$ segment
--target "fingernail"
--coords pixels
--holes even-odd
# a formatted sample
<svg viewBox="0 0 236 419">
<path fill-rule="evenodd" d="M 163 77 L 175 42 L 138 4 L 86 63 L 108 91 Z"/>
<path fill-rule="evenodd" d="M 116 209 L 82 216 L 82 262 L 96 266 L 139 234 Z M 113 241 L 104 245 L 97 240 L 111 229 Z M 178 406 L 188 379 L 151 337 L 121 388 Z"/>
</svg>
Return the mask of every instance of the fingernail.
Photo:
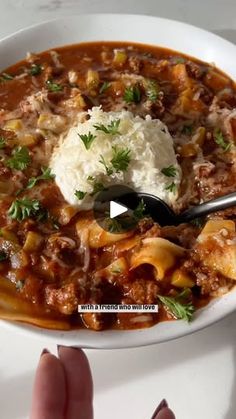
<svg viewBox="0 0 236 419">
<path fill-rule="evenodd" d="M 164 398 L 157 407 L 151 418 L 152 419 L 158 419 L 158 412 L 159 414 L 161 410 L 168 407 L 168 404 L 166 400 Z"/>
<path fill-rule="evenodd" d="M 43 351 L 42 351 L 40 356 L 42 357 L 45 353 L 46 354 L 50 353 L 48 349 L 44 348 Z"/>
</svg>

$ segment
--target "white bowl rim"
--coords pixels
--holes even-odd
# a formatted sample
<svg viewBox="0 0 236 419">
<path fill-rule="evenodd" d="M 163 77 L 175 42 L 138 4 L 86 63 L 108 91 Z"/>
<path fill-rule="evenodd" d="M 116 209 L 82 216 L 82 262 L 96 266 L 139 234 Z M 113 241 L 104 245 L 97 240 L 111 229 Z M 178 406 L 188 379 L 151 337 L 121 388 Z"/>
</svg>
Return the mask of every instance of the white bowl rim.
<svg viewBox="0 0 236 419">
<path fill-rule="evenodd" d="M 220 298 L 213 300 L 205 308 L 198 310 L 192 323 L 187 324 L 182 321 L 160 323 L 150 328 L 126 331 L 116 330 L 111 330 L 96 332 L 84 329 L 65 332 L 48 330 L 43 329 L 24 324 L 1 321 L 2 326 L 14 331 L 56 343 L 94 349 L 113 349 L 143 346 L 164 342 L 196 332 L 222 319 L 236 309 L 236 288 L 229 293 Z M 198 48 L 194 39 L 195 35 L 199 42 L 203 39 L 209 56 L 217 57 L 216 65 L 232 77 L 236 79 L 236 63 L 232 55 L 236 53 L 236 46 L 223 38 L 204 30 L 188 24 L 173 20 L 146 15 L 110 14 L 80 14 L 76 16 L 49 20 L 20 30 L 0 40 L 0 53 L 7 49 L 17 59 L 12 60 L 8 56 L 4 62 L 9 62 L 4 68 L 23 58 L 27 50 L 24 51 L 24 55 L 20 56 L 22 48 L 30 43 L 30 38 L 44 30 L 50 32 L 54 28 L 74 24 L 79 21 L 82 25 L 92 21 L 95 26 L 108 21 L 118 21 L 126 24 L 122 32 L 126 34 L 128 21 L 145 23 L 151 32 L 155 24 L 159 27 L 167 27 L 171 24 L 177 31 L 179 36 L 186 34 L 193 36 L 193 50 L 200 52 L 191 54 L 188 40 L 187 47 L 183 41 L 184 48 L 173 48 L 174 42 L 166 44 L 162 42 L 150 41 L 146 42 L 136 41 L 129 38 L 128 41 L 153 45 L 158 45 L 170 48 L 206 61 L 212 61 L 205 58 L 204 52 Z M 55 48 L 75 42 L 58 43 L 53 41 L 53 45 L 49 43 L 48 47 L 39 48 L 38 52 L 54 47 Z M 110 40 L 97 37 L 93 39 L 82 39 L 80 42 Z M 124 40 L 117 36 L 112 35 L 110 41 Z M 16 48 L 17 42 L 20 49 Z M 218 48 L 222 57 L 217 52 Z M 78 30 L 77 35 L 81 35 Z"/>
</svg>

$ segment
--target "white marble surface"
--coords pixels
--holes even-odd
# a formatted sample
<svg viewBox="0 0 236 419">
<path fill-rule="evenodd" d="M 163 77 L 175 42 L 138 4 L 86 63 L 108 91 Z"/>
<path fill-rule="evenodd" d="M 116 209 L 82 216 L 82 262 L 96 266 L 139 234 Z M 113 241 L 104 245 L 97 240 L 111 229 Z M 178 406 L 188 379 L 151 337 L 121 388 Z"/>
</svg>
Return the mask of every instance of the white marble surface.
<svg viewBox="0 0 236 419">
<path fill-rule="evenodd" d="M 129 350 L 111 351 L 87 351 L 92 368 L 95 385 L 95 418 L 100 419 L 137 419 L 148 419 L 159 402 L 165 396 L 179 419 L 236 419 L 236 404 L 235 400 L 236 390 L 236 313 L 217 324 L 203 331 L 179 340 L 156 346 Z M 0 38 L 24 27 L 45 20 L 77 13 L 98 12 L 141 13 L 171 18 L 187 22 L 213 31 L 236 43 L 236 4 L 235 0 L 148 0 L 14 0 L 0 0 Z M 44 342 L 21 336 L 1 327 L 0 332 L 0 419 L 26 419 L 29 408 L 33 375 L 42 346 L 46 346 L 55 352 L 55 348 Z"/>
</svg>

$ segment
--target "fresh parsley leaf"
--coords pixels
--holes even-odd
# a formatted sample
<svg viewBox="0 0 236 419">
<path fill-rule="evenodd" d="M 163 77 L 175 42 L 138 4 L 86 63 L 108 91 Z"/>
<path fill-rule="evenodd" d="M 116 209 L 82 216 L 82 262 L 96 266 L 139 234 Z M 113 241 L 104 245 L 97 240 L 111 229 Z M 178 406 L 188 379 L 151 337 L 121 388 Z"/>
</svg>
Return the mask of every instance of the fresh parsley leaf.
<svg viewBox="0 0 236 419">
<path fill-rule="evenodd" d="M 51 92 L 57 92 L 62 91 L 63 87 L 62 85 L 54 82 L 50 80 L 47 80 L 46 83 L 46 85 Z"/>
<path fill-rule="evenodd" d="M 32 64 L 31 68 L 29 69 L 29 73 L 33 76 L 35 76 L 41 74 L 41 73 L 43 69 L 41 65 L 39 64 Z"/>
<path fill-rule="evenodd" d="M 111 163 L 116 173 L 120 172 L 121 171 L 126 171 L 130 162 L 131 158 L 130 156 L 131 150 L 127 148 L 121 148 L 119 149 L 115 146 L 112 147 L 113 152 L 113 156 L 111 160 Z"/>
<path fill-rule="evenodd" d="M 107 189 L 103 183 L 99 181 L 96 181 L 96 178 L 93 176 L 88 176 L 87 179 L 90 183 L 91 181 L 93 185 L 93 190 L 90 194 L 90 196 L 92 196 L 99 192 L 106 190 L 107 190 Z"/>
<path fill-rule="evenodd" d="M 154 102 L 158 99 L 159 93 L 159 88 L 156 82 L 157 81 L 151 80 L 149 81 L 148 81 L 146 89 L 146 95 L 150 101 Z"/>
<path fill-rule="evenodd" d="M 193 132 L 193 125 L 184 125 L 182 128 L 182 133 L 186 135 L 191 135 Z"/>
<path fill-rule="evenodd" d="M 102 85 L 99 91 L 100 94 L 103 94 L 111 85 L 112 84 L 106 81 L 102 84 Z"/>
<path fill-rule="evenodd" d="M 182 301 L 188 296 L 184 289 L 183 293 L 182 293 L 175 297 L 172 297 L 158 296 L 159 299 L 162 303 L 175 318 L 180 319 L 182 319 L 188 322 L 190 322 L 192 319 L 193 314 L 195 310 L 195 308 L 191 302 L 185 303 Z"/>
<path fill-rule="evenodd" d="M 95 179 L 95 177 L 90 175 L 87 177 L 88 182 L 89 181 L 94 181 Z"/>
<path fill-rule="evenodd" d="M 51 180 L 55 178 L 55 175 L 51 173 L 51 169 L 46 167 L 42 167 L 41 170 L 42 174 L 37 177 L 30 178 L 28 181 L 28 183 L 26 189 L 30 189 L 34 187 L 36 184 L 37 183 L 42 180 Z"/>
<path fill-rule="evenodd" d="M 171 192 L 175 193 L 176 191 L 176 184 L 173 182 L 166 187 L 165 188 L 165 189 L 170 191 Z"/>
<path fill-rule="evenodd" d="M 107 134 L 110 134 L 115 135 L 120 133 L 118 131 L 120 123 L 120 119 L 115 120 L 111 121 L 111 123 L 106 126 L 102 124 L 95 124 L 94 127 L 95 129 L 99 131 L 99 130 L 102 131 Z"/>
<path fill-rule="evenodd" d="M 41 212 L 42 208 L 39 201 L 35 199 L 32 200 L 26 197 L 21 199 L 15 199 L 17 200 L 13 201 L 8 211 L 9 218 L 16 219 L 17 221 L 21 221 L 32 216 L 39 216 Z"/>
<path fill-rule="evenodd" d="M 0 149 L 3 149 L 6 145 L 6 143 L 4 137 L 0 136 Z"/>
<path fill-rule="evenodd" d="M 103 191 L 107 189 L 102 182 L 96 181 L 95 181 L 93 185 L 93 190 L 91 194 L 89 195 L 93 196 L 99 192 Z"/>
<path fill-rule="evenodd" d="M 86 149 L 86 151 L 87 149 L 88 151 L 91 146 L 92 142 L 95 140 L 96 136 L 94 135 L 89 131 L 89 133 L 87 134 L 80 134 L 78 133 L 79 136 L 82 141 L 83 142 Z"/>
<path fill-rule="evenodd" d="M 78 199 L 78 200 L 82 200 L 86 195 L 88 193 L 78 190 L 76 190 L 74 194 Z"/>
<path fill-rule="evenodd" d="M 6 164 L 9 168 L 19 170 L 25 170 L 29 165 L 31 161 L 28 148 L 25 146 L 17 146 L 13 151 L 11 157 L 7 160 Z"/>
<path fill-rule="evenodd" d="M 107 219 L 106 217 L 106 227 L 109 231 L 113 233 L 118 232 L 122 232 L 127 231 L 136 227 L 138 222 L 145 216 L 144 213 L 146 209 L 146 206 L 143 200 L 144 199 L 141 199 L 138 205 L 131 215 L 124 215 L 112 219 L 108 217 Z"/>
<path fill-rule="evenodd" d="M 146 205 L 143 200 L 142 198 L 141 200 L 136 208 L 133 212 L 133 215 L 136 220 L 140 220 L 140 219 L 144 218 L 144 213 L 146 209 Z"/>
<path fill-rule="evenodd" d="M 131 150 L 127 148 L 122 149 L 118 149 L 116 146 L 112 146 L 113 154 L 111 161 L 111 165 L 109 166 L 106 162 L 103 156 L 101 154 L 99 162 L 104 165 L 106 172 L 107 175 L 109 176 L 114 173 L 118 173 L 122 171 L 126 171 L 130 162 L 130 156 Z"/>
<path fill-rule="evenodd" d="M 141 219 L 145 217 L 144 213 L 146 209 L 146 206 L 143 200 L 144 199 L 141 199 L 138 205 L 134 210 L 132 214 L 133 215 L 124 215 L 124 214 L 119 217 L 111 218 L 107 217 L 105 221 L 106 221 L 106 228 L 112 233 L 120 232 L 124 232 L 136 228 L 138 223 Z"/>
<path fill-rule="evenodd" d="M 7 260 L 8 258 L 7 254 L 3 251 L 0 251 L 0 262 Z"/>
<path fill-rule="evenodd" d="M 105 219 L 106 224 L 106 229 L 107 229 L 112 233 L 118 233 L 125 232 L 127 231 L 135 228 L 137 224 L 138 220 L 133 216 L 130 217 L 129 215 L 127 216 L 122 215 L 122 216 L 110 219 L 109 217 Z"/>
<path fill-rule="evenodd" d="M 14 78 L 13 76 L 9 74 L 4 72 L 4 74 L 3 72 L 0 76 L 0 79 L 4 81 L 9 81 L 14 79 Z"/>
<path fill-rule="evenodd" d="M 113 172 L 113 171 L 112 167 L 109 167 L 106 163 L 104 158 L 101 154 L 100 156 L 100 158 L 99 162 L 104 165 L 106 172 L 106 173 L 109 177 Z"/>
<path fill-rule="evenodd" d="M 139 103 L 141 99 L 141 92 L 139 87 L 137 86 L 139 85 L 133 85 L 135 86 L 128 87 L 125 89 L 124 96 L 124 100 L 128 103 L 133 103 L 131 102 L 138 103 Z"/>
<path fill-rule="evenodd" d="M 219 145 L 226 153 L 231 147 L 231 143 L 225 141 L 223 134 L 221 130 L 215 130 L 214 135 L 214 140 L 217 145 Z"/>
<path fill-rule="evenodd" d="M 175 177 L 176 175 L 177 169 L 172 165 L 171 165 L 167 167 L 162 169 L 161 172 L 163 174 L 168 177 Z"/>
<path fill-rule="evenodd" d="M 120 222 L 115 218 L 108 218 L 107 221 L 107 227 L 109 232 L 111 233 L 115 233 L 122 232 L 123 230 L 123 228 Z"/>
</svg>

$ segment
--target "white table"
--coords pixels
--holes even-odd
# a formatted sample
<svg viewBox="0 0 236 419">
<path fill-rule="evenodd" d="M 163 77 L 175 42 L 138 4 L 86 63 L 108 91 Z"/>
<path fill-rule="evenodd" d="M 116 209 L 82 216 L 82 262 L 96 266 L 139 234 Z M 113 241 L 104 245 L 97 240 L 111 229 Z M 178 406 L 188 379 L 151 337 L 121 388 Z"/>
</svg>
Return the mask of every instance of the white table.
<svg viewBox="0 0 236 419">
<path fill-rule="evenodd" d="M 159 402 L 165 396 L 179 419 L 236 419 L 236 404 L 235 400 L 236 390 L 236 313 L 215 325 L 194 335 L 168 343 L 139 349 L 108 351 L 86 351 L 91 364 L 95 385 L 95 418 L 100 419 L 148 419 Z M 161 16 L 184 21 L 209 29 L 236 43 L 236 4 L 235 0 L 149 0 L 27 0 L 0 0 L 0 38 L 30 24 L 62 16 L 83 12 L 104 12 L 141 13 Z M 46 343 L 16 334 L 0 327 L 0 419 L 22 419 L 27 417 L 29 407 L 34 371 L 43 345 L 54 352 L 56 348 Z"/>
</svg>

